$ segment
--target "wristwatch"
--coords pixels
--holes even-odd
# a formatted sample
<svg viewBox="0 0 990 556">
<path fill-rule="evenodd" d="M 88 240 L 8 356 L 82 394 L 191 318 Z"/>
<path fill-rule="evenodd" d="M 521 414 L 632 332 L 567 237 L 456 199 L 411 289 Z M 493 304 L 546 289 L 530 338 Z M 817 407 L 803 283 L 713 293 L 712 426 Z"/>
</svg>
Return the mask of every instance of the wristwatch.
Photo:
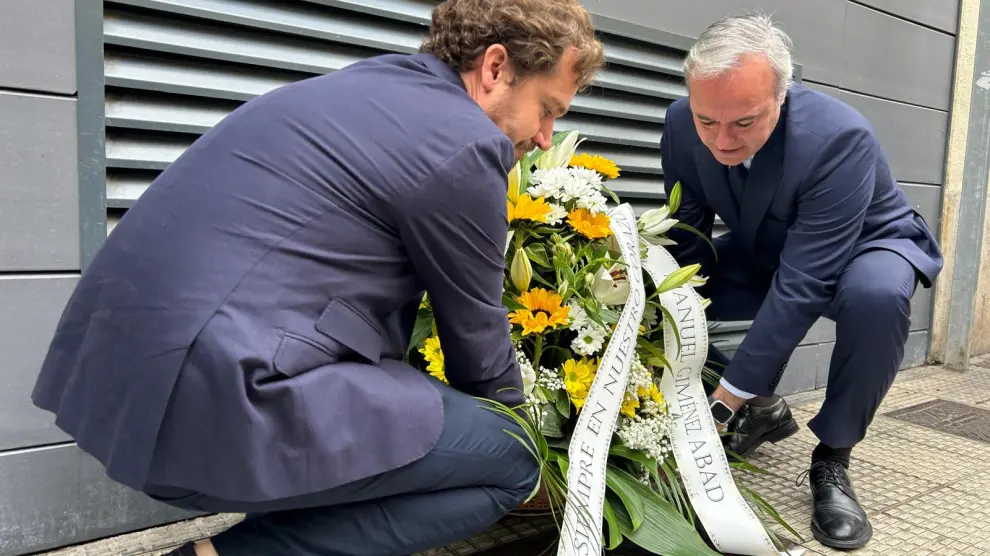
<svg viewBox="0 0 990 556">
<path fill-rule="evenodd" d="M 735 412 L 726 404 L 720 400 L 709 398 L 710 409 L 715 421 L 722 426 L 726 426 L 731 422 L 735 415 Z"/>
</svg>

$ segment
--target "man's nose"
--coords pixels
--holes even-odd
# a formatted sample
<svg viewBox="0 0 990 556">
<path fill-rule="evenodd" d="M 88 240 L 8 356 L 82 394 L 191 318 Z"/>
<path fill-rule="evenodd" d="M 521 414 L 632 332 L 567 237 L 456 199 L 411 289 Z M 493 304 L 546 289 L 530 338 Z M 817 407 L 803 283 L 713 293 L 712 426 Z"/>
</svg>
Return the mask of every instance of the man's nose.
<svg viewBox="0 0 990 556">
<path fill-rule="evenodd" d="M 552 142 L 550 138 L 552 134 L 545 133 L 541 130 L 533 139 L 534 143 L 541 149 L 545 151 L 549 150 L 551 146 Z"/>
<path fill-rule="evenodd" d="M 734 142 L 734 139 L 725 127 L 720 127 L 717 132 L 715 144 L 716 148 L 724 150 L 731 149 Z"/>
</svg>

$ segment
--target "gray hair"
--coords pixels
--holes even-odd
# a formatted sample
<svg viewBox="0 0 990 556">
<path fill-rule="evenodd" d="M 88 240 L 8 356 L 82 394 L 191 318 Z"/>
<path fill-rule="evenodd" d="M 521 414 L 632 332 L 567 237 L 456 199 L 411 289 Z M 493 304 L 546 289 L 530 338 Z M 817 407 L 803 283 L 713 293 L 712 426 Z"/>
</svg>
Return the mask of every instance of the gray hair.
<svg viewBox="0 0 990 556">
<path fill-rule="evenodd" d="M 789 36 L 773 22 L 768 15 L 761 13 L 745 13 L 726 17 L 710 25 L 700 36 L 690 50 L 684 62 L 683 68 L 686 77 L 701 78 L 713 78 L 721 76 L 737 67 L 741 57 L 752 54 L 765 56 L 775 74 L 777 102 L 782 104 L 793 81 L 793 70 L 791 54 L 792 42 Z"/>
</svg>

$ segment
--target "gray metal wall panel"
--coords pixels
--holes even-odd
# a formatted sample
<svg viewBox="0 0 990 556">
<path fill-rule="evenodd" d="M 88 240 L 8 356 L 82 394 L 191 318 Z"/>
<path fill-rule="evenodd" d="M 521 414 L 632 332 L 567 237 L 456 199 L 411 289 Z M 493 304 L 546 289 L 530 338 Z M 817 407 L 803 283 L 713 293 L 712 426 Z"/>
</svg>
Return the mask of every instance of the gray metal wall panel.
<svg viewBox="0 0 990 556">
<path fill-rule="evenodd" d="M 952 35 L 957 33 L 959 9 L 960 4 L 959 0 L 857 0 L 860 2 L 882 11 L 890 13 L 918 23 L 938 29 Z"/>
<path fill-rule="evenodd" d="M 196 515 L 166 506 L 107 479 L 99 463 L 73 445 L 62 445 L 0 454 L 0 556 L 12 556 L 47 550 L 188 518 Z"/>
<path fill-rule="evenodd" d="M 948 110 L 950 102 L 955 41 L 953 37 L 850 2 L 847 9 L 841 58 L 843 65 L 841 82 L 833 83 L 845 89 L 942 110 Z"/>
<path fill-rule="evenodd" d="M 814 89 L 833 97 L 838 99 L 840 95 L 840 91 L 838 88 L 820 84 L 811 82 L 806 82 L 805 85 L 812 89 Z"/>
<path fill-rule="evenodd" d="M 804 79 L 838 84 L 842 73 L 842 61 L 834 54 L 841 50 L 845 16 L 845 2 L 840 0 L 708 0 L 697 2 L 686 2 L 682 0 L 620 0 L 598 1 L 584 0 L 584 4 L 591 11 L 673 33 L 696 37 L 712 22 L 729 13 L 741 10 L 761 9 L 774 14 L 794 40 L 796 61 L 802 64 Z"/>
<path fill-rule="evenodd" d="M 741 10 L 761 9 L 775 16 L 795 42 L 795 57 L 803 66 L 804 79 L 933 108 L 947 110 L 950 90 L 954 39 L 950 36 L 851 2 L 839 0 L 710 0 L 693 4 L 675 0 L 612 0 L 608 3 L 587 2 L 588 8 L 595 12 L 676 33 L 695 37 L 711 22 L 729 13 Z"/>
<path fill-rule="evenodd" d="M 929 227 L 936 231 L 940 228 L 942 188 L 938 186 L 907 183 L 899 183 L 914 207 L 926 221 Z"/>
<path fill-rule="evenodd" d="M 829 342 L 801 345 L 795 351 L 782 377 L 776 393 L 782 395 L 786 395 L 823 388 L 827 386 L 831 358 L 835 345 L 834 340 Z M 900 369 L 907 369 L 924 364 L 927 350 L 928 330 L 922 330 L 909 333 Z M 738 346 L 737 342 L 733 347 L 722 350 L 730 357 Z"/>
<path fill-rule="evenodd" d="M 807 86 L 847 103 L 868 119 L 875 130 L 894 172 L 895 180 L 929 184 L 941 184 L 944 180 L 945 147 L 947 138 L 948 116 L 945 111 L 930 109 L 855 93 L 822 84 L 807 82 Z"/>
<path fill-rule="evenodd" d="M 357 61 L 386 52 L 414 52 L 427 28 L 432 3 L 424 0 L 380 0 L 369 4 L 340 0 L 324 0 L 275 5 L 237 0 L 115 0 L 105 3 L 105 33 L 107 205 L 111 210 L 128 208 L 158 174 L 203 133 L 243 102 L 287 83 L 316 74 L 335 71 Z M 588 140 L 581 148 L 616 160 L 623 174 L 612 186 L 623 199 L 651 205 L 662 199 L 662 172 L 657 152 L 667 105 L 686 94 L 680 68 L 684 48 L 644 42 L 630 36 L 657 38 L 655 31 L 596 16 L 605 44 L 609 66 L 599 74 L 591 90 L 575 98 L 569 114 L 558 123 L 557 130 L 580 129 Z M 668 37 L 687 44 L 685 37 Z"/>
<path fill-rule="evenodd" d="M 0 184 L 0 271 L 68 270 L 79 268 L 79 209 L 75 99 L 43 95 L 0 91 L 0 167 L 2 171 Z"/>
<path fill-rule="evenodd" d="M 69 94 L 74 93 L 76 79 L 75 64 L 74 0 L 4 0 L 0 20 L 0 88 L 11 88 L 52 93 Z"/>
<path fill-rule="evenodd" d="M 900 181 L 929 184 L 942 184 L 944 180 L 944 170 L 948 123 L 948 116 L 946 112 L 866 96 L 841 90 L 839 97 L 866 117 L 874 128 L 891 165 L 895 178 Z"/>
<path fill-rule="evenodd" d="M 0 384 L 4 385 L 0 392 L 0 451 L 66 441 L 68 437 L 55 427 L 50 414 L 34 407 L 30 398 L 37 374 L 62 311 L 77 281 L 76 276 L 0 276 L 0 310 L 4 316 L 0 321 L 0 353 L 4 354 L 0 368 Z"/>
</svg>

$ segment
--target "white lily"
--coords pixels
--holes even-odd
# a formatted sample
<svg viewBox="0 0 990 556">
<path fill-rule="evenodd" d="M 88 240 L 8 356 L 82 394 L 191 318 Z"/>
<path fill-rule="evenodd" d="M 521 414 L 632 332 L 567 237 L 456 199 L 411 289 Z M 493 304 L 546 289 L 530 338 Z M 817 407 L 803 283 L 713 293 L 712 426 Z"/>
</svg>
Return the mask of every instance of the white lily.
<svg viewBox="0 0 990 556">
<path fill-rule="evenodd" d="M 596 299 L 605 305 L 610 306 L 621 305 L 625 303 L 628 298 L 630 291 L 630 285 L 627 279 L 616 280 L 612 277 L 610 269 L 603 268 L 598 274 L 594 276 L 591 282 L 591 290 Z"/>
<path fill-rule="evenodd" d="M 523 391 L 524 396 L 529 397 L 534 391 L 537 378 L 535 371 L 531 365 L 520 365 L 521 375 L 522 375 Z"/>
<path fill-rule="evenodd" d="M 578 140 L 579 135 L 578 131 L 570 131 L 559 143 L 543 153 L 536 161 L 536 168 L 540 170 L 547 170 L 566 166 L 575 153 L 578 146 L 584 139 Z"/>
<path fill-rule="evenodd" d="M 670 218 L 670 210 L 668 206 L 664 206 L 659 208 L 648 210 L 638 219 L 638 227 L 643 235 L 655 236 L 659 236 L 670 230 L 679 220 Z"/>
<path fill-rule="evenodd" d="M 708 278 L 700 275 L 694 275 L 688 280 L 687 285 L 696 288 L 705 285 L 707 282 Z"/>
</svg>

